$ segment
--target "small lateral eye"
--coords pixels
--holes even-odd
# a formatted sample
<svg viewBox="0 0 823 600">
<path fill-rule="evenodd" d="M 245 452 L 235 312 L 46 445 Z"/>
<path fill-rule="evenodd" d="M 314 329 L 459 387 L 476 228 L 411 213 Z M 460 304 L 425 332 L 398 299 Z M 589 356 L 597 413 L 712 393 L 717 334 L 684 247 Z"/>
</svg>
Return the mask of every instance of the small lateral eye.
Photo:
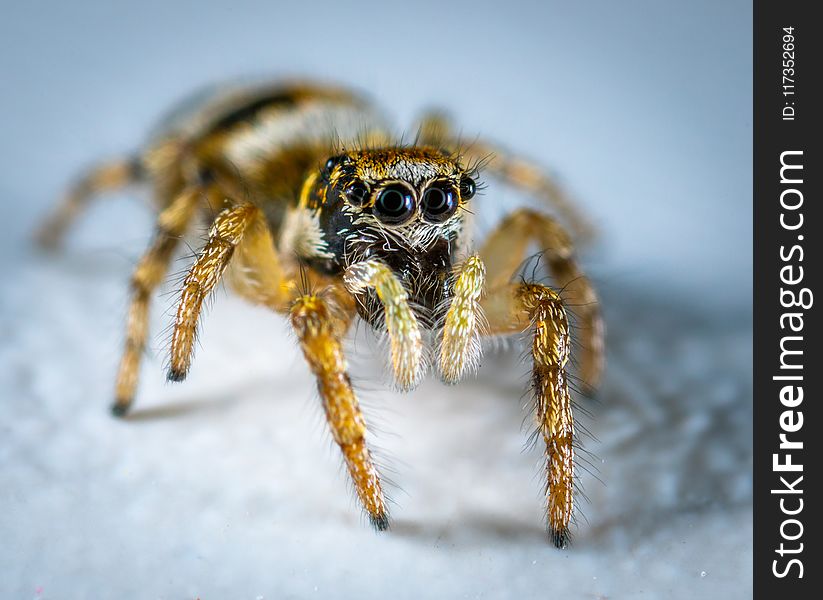
<svg viewBox="0 0 823 600">
<path fill-rule="evenodd" d="M 424 219 L 429 222 L 436 223 L 445 221 L 451 217 L 456 211 L 458 204 L 454 187 L 449 183 L 442 182 L 431 184 L 426 190 L 423 195 L 422 202 L 422 210 Z"/>
<path fill-rule="evenodd" d="M 330 172 L 339 164 L 344 161 L 345 155 L 339 155 L 341 156 L 336 156 L 329 158 L 326 162 L 324 166 L 325 171 Z"/>
<path fill-rule="evenodd" d="M 334 168 L 343 162 L 345 156 L 336 156 L 328 159 L 325 163 L 322 172 L 322 177 L 328 181 Z"/>
<path fill-rule="evenodd" d="M 369 195 L 369 189 L 363 182 L 354 182 L 347 186 L 344 191 L 344 194 L 348 203 L 354 206 L 363 206 L 368 201 Z"/>
<path fill-rule="evenodd" d="M 465 175 L 461 177 L 460 184 L 460 191 L 461 199 L 466 200 L 471 199 L 475 195 L 476 191 L 476 185 L 475 181 L 471 178 Z"/>
<path fill-rule="evenodd" d="M 415 212 L 415 202 L 411 191 L 404 186 L 399 184 L 394 184 L 388 186 L 381 190 L 376 200 L 373 208 L 373 212 L 378 219 L 383 223 L 395 225 L 406 222 Z"/>
</svg>

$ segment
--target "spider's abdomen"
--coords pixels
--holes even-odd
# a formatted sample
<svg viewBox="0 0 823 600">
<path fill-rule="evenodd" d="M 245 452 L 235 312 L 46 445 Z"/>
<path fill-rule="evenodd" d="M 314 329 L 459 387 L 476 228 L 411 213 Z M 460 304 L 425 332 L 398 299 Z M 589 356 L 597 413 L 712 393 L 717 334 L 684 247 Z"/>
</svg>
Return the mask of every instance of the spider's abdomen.
<svg viewBox="0 0 823 600">
<path fill-rule="evenodd" d="M 275 232 L 279 229 L 287 206 L 296 204 L 300 189 L 307 172 L 321 164 L 338 148 L 357 146 L 367 140 L 387 138 L 387 126 L 378 111 L 362 98 L 344 89 L 299 83 L 215 91 L 209 94 L 200 94 L 172 113 L 163 125 L 159 139 L 174 136 L 185 145 L 184 170 L 188 176 L 220 181 L 220 187 L 238 198 L 245 198 L 262 208 Z"/>
</svg>

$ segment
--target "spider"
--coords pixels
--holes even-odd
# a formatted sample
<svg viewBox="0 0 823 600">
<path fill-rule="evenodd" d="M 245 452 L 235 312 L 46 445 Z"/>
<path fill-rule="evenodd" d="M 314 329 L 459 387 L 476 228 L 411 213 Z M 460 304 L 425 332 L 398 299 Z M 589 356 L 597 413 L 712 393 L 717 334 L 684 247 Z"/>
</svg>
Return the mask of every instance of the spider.
<svg viewBox="0 0 823 600">
<path fill-rule="evenodd" d="M 575 306 L 579 325 L 579 381 L 588 389 L 597 386 L 603 363 L 603 327 L 594 290 L 575 262 L 573 240 L 556 218 L 535 209 L 518 208 L 505 217 L 477 250 L 472 246 L 470 219 L 479 170 L 551 203 L 572 229 L 584 235 L 587 225 L 553 180 L 532 163 L 480 140 L 464 146 L 443 114 L 431 111 L 422 118 L 414 144 L 399 144 L 377 109 L 356 93 L 336 87 L 303 82 L 282 82 L 223 90 L 172 114 L 139 154 L 101 164 L 77 181 L 38 233 L 42 245 L 56 247 L 73 220 L 94 196 L 136 183 L 151 185 L 158 212 L 153 240 L 133 271 L 124 349 L 115 384 L 114 416 L 125 416 L 132 405 L 147 336 L 150 297 L 163 280 L 182 238 L 196 226 L 207 227 L 208 237 L 182 281 L 170 344 L 168 380 L 183 381 L 190 369 L 198 322 L 204 302 L 223 276 L 240 296 L 287 316 L 309 368 L 313 372 L 332 436 L 342 453 L 357 496 L 376 530 L 389 528 L 386 497 L 367 443 L 368 430 L 348 374 L 343 347 L 344 336 L 357 316 L 388 337 L 391 373 L 399 390 L 413 390 L 431 365 L 445 383 L 454 383 L 479 366 L 482 337 L 530 332 L 531 384 L 538 430 L 546 445 L 546 507 L 550 539 L 558 548 L 566 545 L 575 508 L 575 432 L 569 381 L 571 341 L 568 307 Z M 539 245 L 558 290 L 517 274 L 531 244 Z"/>
</svg>

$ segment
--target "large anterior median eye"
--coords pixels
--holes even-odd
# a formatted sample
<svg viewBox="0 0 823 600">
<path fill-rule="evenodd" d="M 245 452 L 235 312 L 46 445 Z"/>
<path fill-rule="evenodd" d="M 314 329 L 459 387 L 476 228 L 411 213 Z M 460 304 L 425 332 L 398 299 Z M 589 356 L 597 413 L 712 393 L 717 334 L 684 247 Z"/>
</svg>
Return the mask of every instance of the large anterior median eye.
<svg viewBox="0 0 823 600">
<path fill-rule="evenodd" d="M 373 213 L 381 222 L 394 225 L 403 223 L 411 218 L 415 211 L 415 204 L 414 197 L 409 189 L 400 184 L 393 184 L 386 187 L 380 191 L 373 208 Z"/>
<path fill-rule="evenodd" d="M 451 217 L 455 212 L 458 206 L 456 191 L 453 185 L 447 182 L 433 182 L 426 190 L 423 195 L 421 206 L 424 219 L 429 222 L 436 223 L 445 221 Z"/>
</svg>

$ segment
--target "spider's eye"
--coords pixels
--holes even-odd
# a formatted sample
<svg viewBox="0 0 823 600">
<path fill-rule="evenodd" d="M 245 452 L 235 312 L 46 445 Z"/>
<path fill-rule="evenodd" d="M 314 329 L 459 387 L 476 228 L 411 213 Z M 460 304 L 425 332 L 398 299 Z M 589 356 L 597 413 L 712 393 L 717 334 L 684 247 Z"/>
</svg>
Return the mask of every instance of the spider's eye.
<svg viewBox="0 0 823 600">
<path fill-rule="evenodd" d="M 467 200 L 472 198 L 476 192 L 476 185 L 475 181 L 471 178 L 465 175 L 461 177 L 460 184 L 460 192 L 462 200 Z"/>
<path fill-rule="evenodd" d="M 415 213 L 415 203 L 413 195 L 405 186 L 398 184 L 394 184 L 388 186 L 381 191 L 378 196 L 373 209 L 374 214 L 382 222 L 388 224 L 400 224 L 408 220 Z"/>
<path fill-rule="evenodd" d="M 455 212 L 458 204 L 455 191 L 453 185 L 447 182 L 435 182 L 428 187 L 423 195 L 422 202 L 422 211 L 425 220 L 432 223 L 436 223 L 443 222 L 450 218 Z"/>
<path fill-rule="evenodd" d="M 330 157 L 325 163 L 321 172 L 321 176 L 325 181 L 329 181 L 332 173 L 335 168 L 340 164 L 345 162 L 346 156 L 341 154 L 340 156 Z"/>
<path fill-rule="evenodd" d="M 344 191 L 345 196 L 348 203 L 355 206 L 362 206 L 367 202 L 369 195 L 369 189 L 363 182 L 354 182 L 346 187 Z"/>
</svg>

